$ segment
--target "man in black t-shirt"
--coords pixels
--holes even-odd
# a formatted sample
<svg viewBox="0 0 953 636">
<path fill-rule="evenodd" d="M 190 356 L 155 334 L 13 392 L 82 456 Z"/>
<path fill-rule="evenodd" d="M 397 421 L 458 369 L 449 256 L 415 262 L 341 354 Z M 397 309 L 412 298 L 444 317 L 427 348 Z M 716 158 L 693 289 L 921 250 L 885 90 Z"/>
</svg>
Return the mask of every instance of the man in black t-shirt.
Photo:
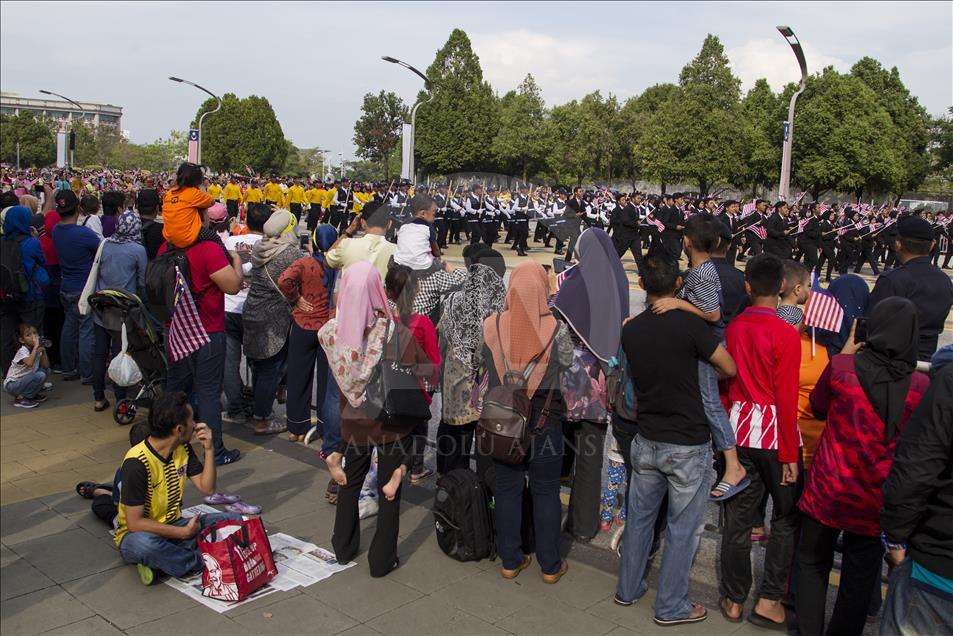
<svg viewBox="0 0 953 636">
<path fill-rule="evenodd" d="M 736 371 L 734 362 L 703 319 L 679 310 L 656 315 L 650 308 L 659 299 L 672 297 L 681 284 L 677 263 L 661 252 L 643 259 L 639 283 L 646 292 L 647 310 L 627 322 L 622 330 L 622 343 L 635 388 L 638 408 L 638 433 L 632 445 L 633 476 L 628 493 L 628 517 L 623 536 L 622 559 L 615 601 L 619 605 L 631 605 L 648 591 L 645 574 L 652 538 L 652 527 L 663 498 L 668 497 L 667 541 L 660 574 L 661 585 L 655 602 L 655 623 L 666 626 L 699 622 L 707 616 L 706 609 L 691 602 L 688 592 L 689 573 L 698 544 L 698 530 L 702 522 L 709 491 L 712 461 L 711 438 L 698 381 L 698 360 L 709 360 L 721 377 L 732 377 Z"/>
<path fill-rule="evenodd" d="M 157 190 L 145 189 L 138 191 L 136 207 L 142 221 L 142 241 L 147 253 L 147 259 L 150 261 L 154 259 L 160 246 L 166 241 L 162 234 L 163 224 L 156 220 L 160 205 L 160 199 Z"/>
</svg>

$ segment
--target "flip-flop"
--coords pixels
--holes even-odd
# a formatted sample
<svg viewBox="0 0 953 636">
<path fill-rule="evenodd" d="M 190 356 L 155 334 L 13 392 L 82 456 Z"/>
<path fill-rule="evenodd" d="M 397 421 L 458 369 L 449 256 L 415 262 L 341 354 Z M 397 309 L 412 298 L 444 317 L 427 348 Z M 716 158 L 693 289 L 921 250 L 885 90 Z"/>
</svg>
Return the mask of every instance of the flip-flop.
<svg viewBox="0 0 953 636">
<path fill-rule="evenodd" d="M 701 622 L 707 619 L 708 615 L 707 609 L 700 617 L 689 617 L 678 619 L 662 619 L 656 616 L 652 619 L 656 624 L 665 627 L 684 625 Z M 698 605 L 693 604 L 693 608 Z"/>
<path fill-rule="evenodd" d="M 754 625 L 763 629 L 783 632 L 788 633 L 788 613 L 785 609 L 785 620 L 779 623 L 752 610 L 747 620 Z"/>
<path fill-rule="evenodd" d="M 224 493 L 218 493 L 218 492 L 204 498 L 205 503 L 211 505 L 223 505 L 238 503 L 242 498 L 238 495 L 232 495 Z"/>
<path fill-rule="evenodd" d="M 724 606 L 725 601 L 728 600 L 727 597 L 722 597 L 719 601 L 719 608 L 722 615 L 725 620 L 731 623 L 743 623 L 743 613 L 736 617 L 733 617 L 728 614 Z"/>
<path fill-rule="evenodd" d="M 226 507 L 227 511 L 245 515 L 259 515 L 262 510 L 261 506 L 254 505 L 242 502 L 235 502 Z"/>
<path fill-rule="evenodd" d="M 709 496 L 709 501 L 722 502 L 732 498 L 747 488 L 751 482 L 749 478 L 745 477 L 737 484 L 733 485 L 725 481 L 721 481 L 711 490 L 723 493 L 719 496 Z"/>
</svg>

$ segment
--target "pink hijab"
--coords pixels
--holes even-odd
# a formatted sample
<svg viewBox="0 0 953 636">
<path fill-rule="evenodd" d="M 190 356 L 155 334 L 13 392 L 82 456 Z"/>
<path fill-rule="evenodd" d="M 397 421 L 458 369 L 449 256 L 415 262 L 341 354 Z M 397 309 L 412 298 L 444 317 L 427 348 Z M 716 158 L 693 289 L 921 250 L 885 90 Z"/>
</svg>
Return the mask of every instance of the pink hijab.
<svg viewBox="0 0 953 636">
<path fill-rule="evenodd" d="M 389 307 L 385 291 L 378 271 L 369 261 L 359 261 L 346 268 L 343 273 L 337 301 L 337 340 L 346 346 L 355 349 L 363 348 L 365 341 L 365 335 L 368 329 L 373 326 L 380 310 L 389 315 Z"/>
</svg>

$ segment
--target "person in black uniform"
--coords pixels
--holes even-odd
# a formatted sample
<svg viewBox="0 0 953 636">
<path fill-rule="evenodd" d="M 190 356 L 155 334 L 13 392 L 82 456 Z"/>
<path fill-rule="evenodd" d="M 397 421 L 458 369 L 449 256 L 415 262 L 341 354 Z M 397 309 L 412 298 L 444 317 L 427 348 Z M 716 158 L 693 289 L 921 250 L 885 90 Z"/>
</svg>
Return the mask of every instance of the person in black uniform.
<svg viewBox="0 0 953 636">
<path fill-rule="evenodd" d="M 819 278 L 826 262 L 827 270 L 825 281 L 831 282 L 833 270 L 836 264 L 836 257 L 835 250 L 837 243 L 837 229 L 834 222 L 834 215 L 830 210 L 820 215 L 818 223 L 820 236 L 819 241 L 821 253 L 814 270 Z"/>
<path fill-rule="evenodd" d="M 721 212 L 715 216 L 722 224 L 730 230 L 731 235 L 728 239 L 729 243 L 726 247 L 725 260 L 730 266 L 734 266 L 741 237 L 735 235 L 739 230 L 741 225 L 738 216 L 740 205 L 736 200 L 726 200 Z"/>
<path fill-rule="evenodd" d="M 885 228 L 879 235 L 885 243 L 885 251 L 884 272 L 896 267 L 899 263 L 895 248 L 896 243 L 899 238 L 898 224 L 899 216 L 897 209 L 893 209 L 889 214 L 889 219 Z"/>
<path fill-rule="evenodd" d="M 879 275 L 879 271 L 876 260 L 874 257 L 874 238 L 873 234 L 877 229 L 877 225 L 871 216 L 862 221 L 863 225 L 860 231 L 858 246 L 858 253 L 854 273 L 857 274 L 861 273 L 864 262 L 869 263 L 875 276 Z"/>
<path fill-rule="evenodd" d="M 818 204 L 815 202 L 808 205 L 808 216 L 800 235 L 799 241 L 805 267 L 813 273 L 818 262 L 818 250 L 821 239 L 820 213 Z"/>
<path fill-rule="evenodd" d="M 529 190 L 528 185 L 524 184 L 520 186 L 518 195 L 512 199 L 512 216 L 511 226 L 513 234 L 513 246 L 516 250 L 518 256 L 527 256 L 526 251 L 529 249 L 527 244 L 530 213 L 534 205 L 532 200 L 529 195 Z"/>
<path fill-rule="evenodd" d="M 764 243 L 764 251 L 775 255 L 784 260 L 789 260 L 791 257 L 791 248 L 788 238 L 790 231 L 787 220 L 789 209 L 787 203 L 780 201 L 774 205 L 774 211 L 767 219 L 764 223 L 767 237 Z"/>
<path fill-rule="evenodd" d="M 929 361 L 937 348 L 938 339 L 953 306 L 953 280 L 939 268 L 931 264 L 929 256 L 933 246 L 934 238 L 933 229 L 927 221 L 907 214 L 896 223 L 899 237 L 894 246 L 901 265 L 895 269 L 880 275 L 869 298 L 869 307 L 873 307 L 882 299 L 893 296 L 908 298 L 917 308 L 919 331 L 919 361 Z"/>
<path fill-rule="evenodd" d="M 755 232 L 754 228 L 763 226 L 767 209 L 767 201 L 760 199 L 756 201 L 756 210 L 744 220 L 746 227 L 745 236 L 749 250 L 749 256 L 756 256 L 761 254 L 764 250 L 764 240 Z"/>
<path fill-rule="evenodd" d="M 490 247 L 499 240 L 499 231 L 502 214 L 499 201 L 497 188 L 494 186 L 490 186 L 484 199 L 484 205 L 480 219 L 483 238 L 483 242 Z"/>
<path fill-rule="evenodd" d="M 733 234 L 729 226 L 721 221 L 718 225 L 720 241 L 711 254 L 711 260 L 718 274 L 721 284 L 722 301 L 721 306 L 722 319 L 726 325 L 750 303 L 745 287 L 745 277 L 743 272 L 727 261 L 726 255 L 732 244 Z"/>
<path fill-rule="evenodd" d="M 481 225 L 481 218 L 484 208 L 484 201 L 483 188 L 479 183 L 472 186 L 470 194 L 466 198 L 464 202 L 464 208 L 471 245 L 482 242 L 483 235 Z"/>
<path fill-rule="evenodd" d="M 448 216 L 449 214 L 449 188 L 447 184 L 442 183 L 438 185 L 438 191 L 434 195 L 434 200 L 437 206 L 434 223 L 437 235 L 437 244 L 440 249 L 446 249 L 448 234 L 450 228 Z"/>
<path fill-rule="evenodd" d="M 859 240 L 859 230 L 855 224 L 859 218 L 859 213 L 850 208 L 845 208 L 845 218 L 838 223 L 838 235 L 839 239 L 838 260 L 838 271 L 841 276 L 848 272 L 856 257 Z"/>
<path fill-rule="evenodd" d="M 565 216 L 569 217 L 572 215 L 578 218 L 581 224 L 585 222 L 586 210 L 588 204 L 584 201 L 583 194 L 583 188 L 577 185 L 573 190 L 573 197 L 567 203 Z M 567 248 L 565 261 L 572 262 L 575 243 L 575 237 L 569 237 Z M 559 243 L 556 248 L 559 249 Z"/>
<path fill-rule="evenodd" d="M 620 260 L 627 250 L 631 252 L 638 268 L 641 268 L 642 258 L 641 239 L 639 233 L 639 214 L 640 196 L 636 195 L 634 204 L 626 194 L 622 194 L 617 201 L 617 213 L 618 220 L 612 239 Z"/>
<path fill-rule="evenodd" d="M 680 206 L 684 196 L 680 193 L 676 193 L 670 196 L 666 195 L 664 206 L 657 210 L 655 216 L 663 224 L 664 228 L 660 233 L 659 238 L 661 247 L 669 257 L 678 261 L 681 255 L 684 220 Z"/>
</svg>

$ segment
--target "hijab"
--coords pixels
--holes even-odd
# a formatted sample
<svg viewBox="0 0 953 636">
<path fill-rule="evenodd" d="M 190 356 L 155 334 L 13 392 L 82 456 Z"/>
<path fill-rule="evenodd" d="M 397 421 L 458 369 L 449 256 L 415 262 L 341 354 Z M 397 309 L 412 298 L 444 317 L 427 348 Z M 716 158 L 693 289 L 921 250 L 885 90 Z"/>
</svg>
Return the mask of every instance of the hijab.
<svg viewBox="0 0 953 636">
<path fill-rule="evenodd" d="M 312 241 L 314 249 L 313 257 L 317 262 L 321 264 L 324 275 L 323 282 L 328 294 L 328 308 L 332 309 L 334 305 L 333 300 L 334 285 L 339 271 L 326 265 L 326 253 L 336 241 L 338 234 L 334 227 L 328 224 L 320 224 L 315 230 L 312 235 Z"/>
<path fill-rule="evenodd" d="M 296 223 L 295 217 L 288 210 L 278 210 L 273 212 L 263 227 L 264 238 L 254 245 L 252 256 L 252 265 L 257 268 L 265 265 L 286 249 L 297 246 L 297 239 L 295 231 Z"/>
<path fill-rule="evenodd" d="M 866 315 L 869 296 L 869 289 L 866 282 L 859 276 L 852 274 L 847 274 L 839 277 L 832 282 L 828 288 L 844 311 L 844 317 L 840 332 L 818 331 L 816 335 L 817 342 L 826 346 L 830 357 L 839 354 L 848 339 L 852 325 L 855 319 Z"/>
<path fill-rule="evenodd" d="M 142 230 L 141 219 L 136 211 L 127 210 L 118 217 L 115 230 L 106 240 L 112 243 L 124 244 L 129 243 L 140 243 L 142 238 Z"/>
<path fill-rule="evenodd" d="M 329 366 L 341 392 L 352 407 L 359 408 L 366 399 L 365 388 L 382 355 L 384 335 L 388 320 L 380 320 L 381 314 L 390 317 L 391 313 L 378 270 L 369 261 L 358 261 L 344 270 L 339 294 L 337 316 L 326 323 L 319 332 L 318 339 L 328 358 Z"/>
<path fill-rule="evenodd" d="M 505 305 L 506 291 L 503 279 L 505 268 L 502 256 L 494 250 L 487 249 L 479 254 L 479 258 L 474 259 L 469 268 L 469 275 L 462 290 L 449 294 L 444 301 L 444 310 L 442 321 L 449 348 L 456 359 L 462 363 L 468 371 L 473 372 L 473 355 L 478 346 L 483 322 L 489 315 L 502 311 Z"/>
<path fill-rule="evenodd" d="M 6 208 L 2 224 L 4 239 L 11 240 L 19 236 L 31 237 L 31 225 L 33 216 L 29 209 L 20 205 Z"/>
<path fill-rule="evenodd" d="M 917 362 L 919 330 L 916 308 L 910 300 L 900 297 L 888 297 L 876 304 L 871 311 L 868 324 L 868 336 L 865 346 L 854 355 L 854 366 L 857 377 L 868 399 L 880 418 L 886 424 L 886 436 L 889 441 L 894 438 L 903 413 L 906 397 L 909 391 Z"/>
<path fill-rule="evenodd" d="M 582 232 L 578 241 L 578 264 L 569 270 L 555 297 L 554 306 L 585 345 L 600 361 L 608 362 L 617 356 L 620 344 L 622 324 L 629 312 L 629 293 L 628 280 L 620 260 L 610 238 L 606 232 L 596 227 Z"/>
<path fill-rule="evenodd" d="M 483 324 L 484 340 L 492 353 L 496 370 L 501 382 L 505 376 L 504 359 L 510 371 L 523 372 L 531 359 L 543 352 L 529 379 L 526 394 L 531 398 L 541 383 L 550 359 L 551 349 L 549 345 L 558 327 L 557 323 L 548 306 L 548 276 L 542 266 L 535 262 L 524 262 L 515 268 L 511 275 L 503 312 L 486 318 Z M 497 316 L 499 316 L 499 329 L 497 325 Z"/>
</svg>

